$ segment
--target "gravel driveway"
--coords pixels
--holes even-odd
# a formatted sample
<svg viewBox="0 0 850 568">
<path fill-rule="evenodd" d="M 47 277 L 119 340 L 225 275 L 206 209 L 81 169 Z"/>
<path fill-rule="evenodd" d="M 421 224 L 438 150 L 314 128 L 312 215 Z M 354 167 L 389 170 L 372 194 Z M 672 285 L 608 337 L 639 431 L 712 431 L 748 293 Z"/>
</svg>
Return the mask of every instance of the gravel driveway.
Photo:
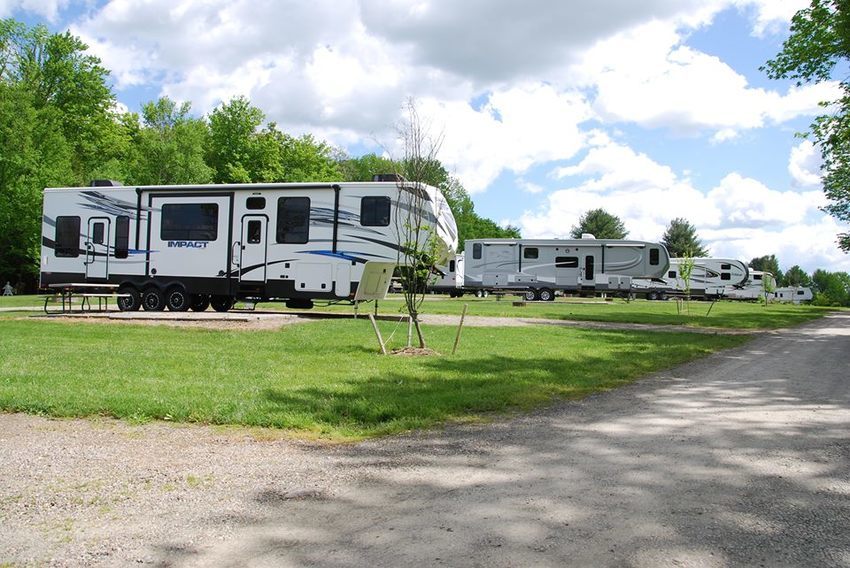
<svg viewBox="0 0 850 568">
<path fill-rule="evenodd" d="M 157 424 L 134 426 L 114 421 L 61 421 L 21 415 L 0 415 L 0 564 L 211 566 L 364 566 L 442 565 L 453 566 L 850 566 L 850 314 L 840 314 L 791 330 L 765 334 L 744 346 L 653 376 L 631 386 L 497 424 L 450 428 L 354 445 L 317 445 L 270 438 L 268 432 Z"/>
</svg>

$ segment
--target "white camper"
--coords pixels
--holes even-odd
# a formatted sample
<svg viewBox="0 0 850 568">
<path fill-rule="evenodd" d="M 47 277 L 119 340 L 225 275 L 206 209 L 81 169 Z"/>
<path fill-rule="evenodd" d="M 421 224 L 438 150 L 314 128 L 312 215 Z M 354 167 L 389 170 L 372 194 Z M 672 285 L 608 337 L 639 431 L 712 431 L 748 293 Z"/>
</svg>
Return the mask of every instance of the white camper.
<svg viewBox="0 0 850 568">
<path fill-rule="evenodd" d="M 776 281 L 771 272 L 757 271 L 749 267 L 750 276 L 745 283 L 736 287 L 730 287 L 726 289 L 724 296 L 726 298 L 736 300 L 755 300 L 764 299 L 771 300 L 773 297 L 773 291 L 776 286 Z M 766 291 L 771 289 L 771 293 Z"/>
<path fill-rule="evenodd" d="M 464 253 L 459 253 L 445 265 L 437 268 L 436 280 L 429 285 L 429 290 L 436 293 L 441 293 L 448 294 L 452 297 L 459 297 L 463 295 L 464 262 Z"/>
<path fill-rule="evenodd" d="M 458 230 L 447 202 L 436 188 L 396 182 L 379 181 L 354 183 L 281 183 L 126 187 L 48 188 L 44 192 L 41 264 L 41 288 L 57 283 L 118 284 L 122 310 L 205 309 L 211 303 L 216 310 L 227 311 L 237 299 L 284 300 L 293 307 L 312 307 L 313 300 L 371 299 L 384 297 L 394 268 L 403 260 L 399 234 L 407 192 L 425 197 L 425 222 L 434 229 L 443 262 L 455 254 Z"/>
<path fill-rule="evenodd" d="M 658 243 L 626 240 L 584 238 L 571 240 L 547 239 L 476 239 L 465 241 L 464 288 L 470 290 L 509 290 L 522 292 L 528 300 L 554 300 L 555 291 L 576 292 L 614 292 L 627 294 L 631 287 L 631 278 L 657 278 L 665 275 L 669 266 L 669 258 L 666 248 Z"/>
<path fill-rule="evenodd" d="M 785 287 L 777 288 L 774 292 L 774 300 L 785 303 L 791 303 L 798 304 L 804 302 L 808 302 L 813 300 L 813 292 L 811 288 L 799 286 L 793 287 Z"/>
<path fill-rule="evenodd" d="M 749 269 L 745 263 L 734 259 L 712 258 L 694 258 L 692 272 L 687 283 L 682 274 L 682 269 L 686 262 L 685 258 L 672 258 L 667 273 L 659 279 L 634 279 L 632 283 L 636 294 L 645 295 L 649 300 L 662 299 L 668 296 L 680 296 L 685 295 L 689 283 L 689 293 L 692 298 L 717 298 L 724 297 L 730 286 L 739 286 L 745 283 L 749 277 Z"/>
</svg>

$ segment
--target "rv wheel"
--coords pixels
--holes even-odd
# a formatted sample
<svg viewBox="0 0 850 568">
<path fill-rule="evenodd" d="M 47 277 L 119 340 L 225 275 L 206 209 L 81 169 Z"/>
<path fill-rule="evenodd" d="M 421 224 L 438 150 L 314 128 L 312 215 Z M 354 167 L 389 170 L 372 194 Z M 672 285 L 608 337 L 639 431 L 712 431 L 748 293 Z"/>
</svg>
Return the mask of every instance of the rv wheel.
<svg viewBox="0 0 850 568">
<path fill-rule="evenodd" d="M 190 306 L 193 311 L 202 312 L 208 308 L 210 304 L 210 297 L 205 294 L 192 294 L 190 297 Z"/>
<path fill-rule="evenodd" d="M 218 312 L 226 312 L 232 308 L 235 303 L 235 299 L 233 297 L 220 295 L 215 295 L 211 297 L 210 302 L 214 310 Z"/>
<path fill-rule="evenodd" d="M 167 308 L 171 311 L 178 312 L 183 312 L 188 310 L 190 306 L 189 296 L 182 286 L 174 286 L 167 291 L 165 299 Z"/>
<path fill-rule="evenodd" d="M 117 294 L 125 296 L 117 298 L 117 305 L 120 311 L 138 311 L 141 306 L 141 300 L 139 292 L 133 287 L 130 286 L 120 287 Z"/>
<path fill-rule="evenodd" d="M 531 288 L 528 288 L 523 294 L 524 299 L 527 301 L 534 301 L 536 298 L 536 290 Z"/>
<path fill-rule="evenodd" d="M 547 288 L 544 288 L 539 290 L 538 294 L 541 301 L 554 301 L 555 297 L 553 291 Z"/>
<path fill-rule="evenodd" d="M 162 292 L 157 288 L 153 287 L 145 290 L 142 295 L 142 306 L 145 311 L 163 311 L 165 307 L 165 300 Z"/>
</svg>

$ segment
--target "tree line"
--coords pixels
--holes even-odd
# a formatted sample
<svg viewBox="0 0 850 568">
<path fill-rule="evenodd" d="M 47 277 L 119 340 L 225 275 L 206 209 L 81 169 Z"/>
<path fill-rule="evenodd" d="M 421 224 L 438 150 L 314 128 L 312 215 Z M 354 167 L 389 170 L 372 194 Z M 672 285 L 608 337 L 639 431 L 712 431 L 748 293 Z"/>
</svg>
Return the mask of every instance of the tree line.
<svg viewBox="0 0 850 568">
<path fill-rule="evenodd" d="M 0 19 L 0 228 L 0 278 L 13 282 L 19 290 L 34 290 L 38 279 L 41 236 L 42 189 L 46 187 L 86 186 L 94 179 L 112 179 L 127 185 L 337 181 L 370 181 L 376 174 L 411 171 L 413 164 L 397 163 L 376 154 L 354 157 L 310 135 L 294 136 L 282 131 L 245 97 L 237 97 L 218 105 L 207 117 L 193 117 L 190 102 L 178 103 L 166 97 L 142 104 L 141 113 L 122 112 L 108 83 L 110 73 L 97 57 L 87 52 L 88 47 L 71 33 L 51 33 L 43 26 L 30 27 L 12 19 Z M 427 171 L 428 179 L 420 180 L 442 189 L 455 216 L 461 239 L 481 237 L 520 237 L 518 228 L 502 226 L 477 214 L 466 188 L 438 160 L 431 160 L 424 167 L 417 165 L 416 172 Z"/>
<path fill-rule="evenodd" d="M 813 288 L 815 304 L 827 306 L 850 306 L 850 275 L 846 272 L 832 272 L 818 268 L 810 275 L 797 264 L 785 271 L 780 268 L 779 262 L 774 254 L 751 259 L 748 264 L 754 270 L 770 272 L 776 279 L 777 286 L 801 286 Z M 666 247 L 671 257 L 677 258 L 688 257 L 696 258 L 708 256 L 708 252 L 697 235 L 696 228 L 684 218 L 676 218 L 671 221 L 660 240 Z M 573 227 L 570 236 L 574 238 L 581 238 L 582 234 L 589 233 L 598 238 L 623 239 L 629 235 L 625 225 L 620 218 L 600 208 L 586 212 L 581 216 L 577 225 Z"/>
</svg>

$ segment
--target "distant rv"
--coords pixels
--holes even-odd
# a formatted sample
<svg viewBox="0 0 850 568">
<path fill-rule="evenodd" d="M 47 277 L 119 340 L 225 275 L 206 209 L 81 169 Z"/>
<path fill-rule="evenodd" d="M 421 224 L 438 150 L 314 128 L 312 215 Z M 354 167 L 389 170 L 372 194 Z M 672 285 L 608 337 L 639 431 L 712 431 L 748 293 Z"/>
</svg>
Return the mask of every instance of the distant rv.
<svg viewBox="0 0 850 568">
<path fill-rule="evenodd" d="M 121 310 L 204 310 L 211 304 L 217 311 L 228 311 L 236 300 L 285 300 L 291 307 L 310 308 L 314 300 L 373 299 L 385 296 L 394 268 L 405 259 L 398 257 L 404 236 L 400 234 L 408 194 L 424 201 L 424 222 L 436 235 L 439 263 L 454 257 L 457 244 L 457 225 L 445 199 L 436 188 L 401 180 L 352 183 L 279 183 L 122 187 L 113 185 L 81 188 L 49 188 L 44 190 L 40 286 L 60 283 L 117 284 Z"/>
<path fill-rule="evenodd" d="M 809 302 L 813 300 L 813 291 L 808 287 L 799 287 L 782 287 L 775 290 L 773 295 L 773 299 L 778 302 L 800 304 L 798 303 Z"/>
<path fill-rule="evenodd" d="M 749 279 L 749 270 L 746 264 L 738 260 L 719 258 L 695 258 L 688 286 L 682 274 L 682 268 L 687 260 L 683 258 L 672 258 L 667 273 L 659 279 L 633 279 L 632 283 L 635 294 L 651 300 L 664 299 L 669 296 L 683 296 L 688 292 L 692 298 L 718 298 L 725 297 L 730 288 L 743 285 Z"/>
<path fill-rule="evenodd" d="M 750 267 L 750 276 L 745 283 L 736 287 L 731 287 L 726 290 L 724 297 L 729 299 L 738 300 L 757 300 L 766 298 L 770 301 L 773 297 L 773 291 L 776 287 L 776 281 L 772 273 L 768 272 L 754 270 Z"/>
<path fill-rule="evenodd" d="M 497 290 L 521 292 L 527 300 L 554 301 L 556 291 L 569 292 L 613 292 L 629 294 L 632 278 L 659 278 L 667 272 L 670 260 L 666 248 L 658 243 L 630 240 L 600 239 L 588 238 L 567 240 L 553 239 L 472 239 L 465 242 L 463 291 L 488 291 Z"/>
</svg>

